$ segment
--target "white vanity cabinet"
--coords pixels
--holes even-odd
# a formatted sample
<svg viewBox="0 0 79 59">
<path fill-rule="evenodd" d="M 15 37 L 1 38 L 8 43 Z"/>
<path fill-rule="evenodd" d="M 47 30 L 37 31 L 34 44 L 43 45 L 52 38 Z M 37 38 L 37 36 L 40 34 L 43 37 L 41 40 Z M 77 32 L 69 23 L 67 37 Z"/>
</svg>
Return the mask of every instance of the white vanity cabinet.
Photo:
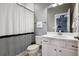
<svg viewBox="0 0 79 59">
<path fill-rule="evenodd" d="M 77 56 L 77 51 L 75 50 L 73 50 L 65 48 L 58 48 L 57 51 L 57 56 Z"/>
<path fill-rule="evenodd" d="M 43 38 L 42 43 L 42 56 L 77 56 L 77 44 L 76 46 L 77 42 L 78 41 L 69 41 L 62 39 L 64 40 L 59 39 L 47 38 Z M 70 43 L 69 45 L 67 44 Z"/>
</svg>

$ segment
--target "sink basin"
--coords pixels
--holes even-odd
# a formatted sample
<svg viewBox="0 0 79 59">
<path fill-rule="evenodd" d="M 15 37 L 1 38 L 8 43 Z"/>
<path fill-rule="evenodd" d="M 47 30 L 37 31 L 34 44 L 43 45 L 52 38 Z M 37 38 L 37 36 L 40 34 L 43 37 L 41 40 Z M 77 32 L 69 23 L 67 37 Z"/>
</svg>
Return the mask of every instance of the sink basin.
<svg viewBox="0 0 79 59">
<path fill-rule="evenodd" d="M 43 35 L 43 37 L 49 37 L 59 39 L 73 39 L 74 37 L 73 36 L 65 35 Z"/>
<path fill-rule="evenodd" d="M 60 38 L 65 39 L 69 39 L 73 38 L 73 37 L 65 35 L 55 35 L 57 36 L 53 36 L 53 38 L 57 38 L 62 39 Z"/>
<path fill-rule="evenodd" d="M 56 39 L 54 38 L 59 39 L 72 40 L 77 40 L 73 37 L 76 36 L 78 35 L 78 33 L 62 33 L 62 35 L 58 35 L 58 33 L 54 32 L 55 33 L 51 32 L 53 33 L 50 32 L 45 35 L 42 35 L 42 37 L 47 38 L 52 38 Z"/>
</svg>

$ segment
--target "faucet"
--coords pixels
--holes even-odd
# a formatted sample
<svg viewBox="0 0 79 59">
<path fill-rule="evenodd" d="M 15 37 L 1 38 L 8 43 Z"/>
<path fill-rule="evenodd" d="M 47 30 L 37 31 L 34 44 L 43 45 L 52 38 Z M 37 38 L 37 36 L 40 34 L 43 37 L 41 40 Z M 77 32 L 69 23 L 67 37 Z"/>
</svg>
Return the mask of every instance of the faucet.
<svg viewBox="0 0 79 59">
<path fill-rule="evenodd" d="M 60 31 L 59 29 L 58 35 L 62 35 L 61 29 Z"/>
<path fill-rule="evenodd" d="M 73 37 L 79 40 L 79 36 L 78 36 Z"/>
</svg>

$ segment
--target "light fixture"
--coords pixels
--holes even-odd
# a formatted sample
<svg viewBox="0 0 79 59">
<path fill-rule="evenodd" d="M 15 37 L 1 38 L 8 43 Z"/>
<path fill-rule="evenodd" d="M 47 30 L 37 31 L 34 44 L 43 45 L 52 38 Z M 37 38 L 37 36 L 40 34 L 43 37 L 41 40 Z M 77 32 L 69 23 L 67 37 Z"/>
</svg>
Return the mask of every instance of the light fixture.
<svg viewBox="0 0 79 59">
<path fill-rule="evenodd" d="M 62 5 L 64 3 L 58 3 L 58 5 Z"/>
<path fill-rule="evenodd" d="M 56 2 L 55 4 L 52 4 L 52 7 L 56 7 L 57 6 Z"/>
<path fill-rule="evenodd" d="M 56 6 L 64 4 L 62 3 L 54 3 L 50 5 L 49 4 L 48 8 L 56 7 Z"/>
</svg>

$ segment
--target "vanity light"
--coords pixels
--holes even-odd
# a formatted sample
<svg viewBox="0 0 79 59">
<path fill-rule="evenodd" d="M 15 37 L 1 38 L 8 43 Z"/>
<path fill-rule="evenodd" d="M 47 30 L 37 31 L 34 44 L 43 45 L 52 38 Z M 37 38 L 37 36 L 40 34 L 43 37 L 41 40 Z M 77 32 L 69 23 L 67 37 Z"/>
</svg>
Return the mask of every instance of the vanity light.
<svg viewBox="0 0 79 59">
<path fill-rule="evenodd" d="M 64 3 L 58 3 L 58 5 L 62 5 Z"/>
<path fill-rule="evenodd" d="M 56 6 L 64 4 L 62 3 L 54 3 L 50 5 L 49 4 L 48 8 L 56 7 Z"/>
<path fill-rule="evenodd" d="M 56 2 L 55 4 L 52 4 L 52 7 L 56 7 L 57 6 Z"/>
</svg>

